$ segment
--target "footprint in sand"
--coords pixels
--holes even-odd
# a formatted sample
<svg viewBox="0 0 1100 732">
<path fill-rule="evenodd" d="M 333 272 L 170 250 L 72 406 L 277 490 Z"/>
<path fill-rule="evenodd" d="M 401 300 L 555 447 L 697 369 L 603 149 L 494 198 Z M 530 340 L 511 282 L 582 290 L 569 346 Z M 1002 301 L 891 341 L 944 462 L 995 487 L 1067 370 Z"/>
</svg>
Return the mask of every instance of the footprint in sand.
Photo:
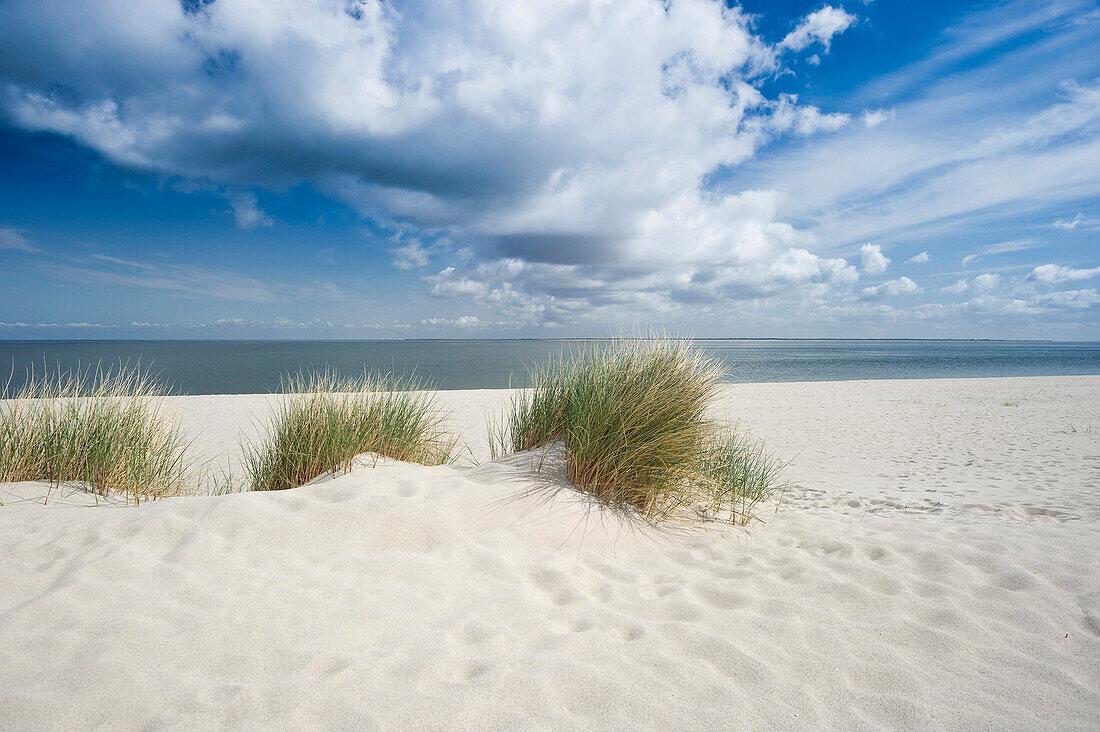
<svg viewBox="0 0 1100 732">
<path fill-rule="evenodd" d="M 464 624 L 452 631 L 449 635 L 453 642 L 461 645 L 468 646 L 483 644 L 498 633 L 490 626 L 478 620 L 475 620 Z"/>
</svg>

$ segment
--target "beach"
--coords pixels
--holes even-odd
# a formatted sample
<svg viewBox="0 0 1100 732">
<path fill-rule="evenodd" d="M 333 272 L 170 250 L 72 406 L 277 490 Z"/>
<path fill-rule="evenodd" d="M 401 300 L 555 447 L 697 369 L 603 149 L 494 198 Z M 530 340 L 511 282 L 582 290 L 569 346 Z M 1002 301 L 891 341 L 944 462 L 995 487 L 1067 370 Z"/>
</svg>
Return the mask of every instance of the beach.
<svg viewBox="0 0 1100 732">
<path fill-rule="evenodd" d="M 786 461 L 789 485 L 752 525 L 654 528 L 598 506 L 569 486 L 557 450 L 489 459 L 488 424 L 508 406 L 507 389 L 438 392 L 467 451 L 456 464 L 432 467 L 363 458 L 352 472 L 288 491 L 169 498 L 129 507 L 81 492 L 54 489 L 48 502 L 44 483 L 0 484 L 0 726 L 7 728 L 113 727 L 599 728 L 1094 729 L 1100 726 L 1100 386 L 1100 376 L 1041 377 L 731 384 L 724 386 L 714 416 L 739 423 Z M 241 444 L 259 435 L 277 397 L 271 395 L 169 396 L 166 408 L 180 416 L 197 460 L 239 471 Z"/>
</svg>

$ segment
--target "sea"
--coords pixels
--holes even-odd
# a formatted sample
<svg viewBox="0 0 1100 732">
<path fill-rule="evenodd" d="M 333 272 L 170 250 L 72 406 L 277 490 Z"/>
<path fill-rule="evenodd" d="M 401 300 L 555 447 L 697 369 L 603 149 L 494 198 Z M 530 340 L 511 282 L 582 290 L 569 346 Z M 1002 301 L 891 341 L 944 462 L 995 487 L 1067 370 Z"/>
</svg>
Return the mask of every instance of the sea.
<svg viewBox="0 0 1100 732">
<path fill-rule="evenodd" d="M 99 340 L 93 341 L 0 341 L 0 384 L 7 395 L 17 392 L 30 374 L 116 369 L 123 364 L 151 373 L 175 394 L 213 394 L 266 393 L 277 391 L 287 375 L 323 370 L 349 376 L 366 371 L 416 377 L 438 389 L 500 388 L 525 385 L 529 369 L 558 355 L 591 345 L 589 340 L 430 340 L 296 341 Z M 1100 342 L 1007 341 L 991 340 L 822 340 L 740 339 L 695 341 L 697 346 L 721 360 L 729 382 L 773 382 L 1100 374 Z"/>
</svg>

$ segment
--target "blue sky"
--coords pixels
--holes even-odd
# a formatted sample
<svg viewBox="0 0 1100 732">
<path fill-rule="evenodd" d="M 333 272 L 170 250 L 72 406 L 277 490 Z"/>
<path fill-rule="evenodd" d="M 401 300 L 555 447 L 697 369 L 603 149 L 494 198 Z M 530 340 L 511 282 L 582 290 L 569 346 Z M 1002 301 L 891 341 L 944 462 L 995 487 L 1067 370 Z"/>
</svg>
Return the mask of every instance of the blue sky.
<svg viewBox="0 0 1100 732">
<path fill-rule="evenodd" d="M 0 1 L 0 338 L 322 338 L 591 336 L 637 327 L 714 337 L 958 337 L 1100 339 L 1100 53 L 1100 10 L 1096 2 L 751 2 L 728 6 L 708 0 L 514 3 L 480 0 L 432 2 L 201 0 Z"/>
</svg>

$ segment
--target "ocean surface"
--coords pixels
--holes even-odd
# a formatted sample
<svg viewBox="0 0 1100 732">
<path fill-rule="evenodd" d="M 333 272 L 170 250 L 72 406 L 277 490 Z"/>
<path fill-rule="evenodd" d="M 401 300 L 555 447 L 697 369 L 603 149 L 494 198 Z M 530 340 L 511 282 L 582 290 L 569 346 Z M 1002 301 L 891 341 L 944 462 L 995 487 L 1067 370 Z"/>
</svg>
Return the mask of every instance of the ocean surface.
<svg viewBox="0 0 1100 732">
<path fill-rule="evenodd" d="M 346 375 L 359 375 L 365 370 L 417 375 L 441 389 L 497 388 L 523 385 L 528 368 L 564 351 L 585 347 L 585 342 L 562 340 L 407 340 L 387 341 L 0 341 L 0 384 L 8 394 L 18 390 L 28 374 L 94 368 L 117 368 L 119 364 L 139 365 L 181 394 L 263 393 L 277 390 L 284 375 L 313 370 L 329 370 Z M 722 360 L 730 382 L 756 382 L 1100 374 L 1100 342 L 873 340 L 698 340 L 697 345 Z"/>
</svg>

